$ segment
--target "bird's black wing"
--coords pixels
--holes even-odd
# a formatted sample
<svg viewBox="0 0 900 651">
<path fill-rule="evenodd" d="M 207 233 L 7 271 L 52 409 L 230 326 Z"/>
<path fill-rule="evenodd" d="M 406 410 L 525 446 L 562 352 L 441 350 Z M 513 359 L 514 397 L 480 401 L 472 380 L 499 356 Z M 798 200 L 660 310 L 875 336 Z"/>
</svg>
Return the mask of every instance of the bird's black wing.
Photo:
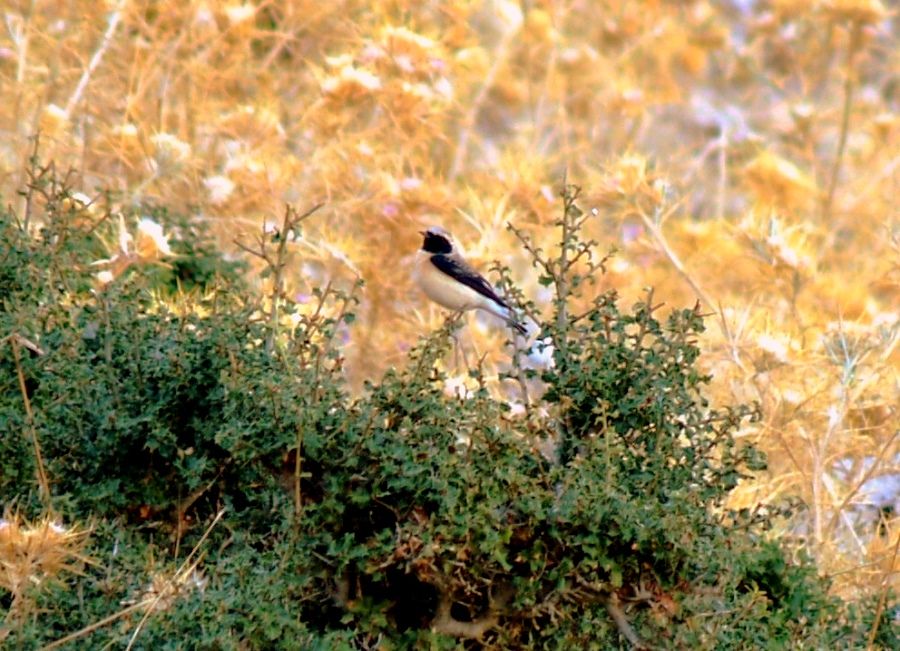
<svg viewBox="0 0 900 651">
<path fill-rule="evenodd" d="M 494 301 L 506 309 L 510 309 L 508 304 L 498 296 L 491 285 L 479 274 L 465 264 L 444 255 L 437 254 L 430 257 L 431 263 L 440 271 L 489 299 Z"/>
</svg>

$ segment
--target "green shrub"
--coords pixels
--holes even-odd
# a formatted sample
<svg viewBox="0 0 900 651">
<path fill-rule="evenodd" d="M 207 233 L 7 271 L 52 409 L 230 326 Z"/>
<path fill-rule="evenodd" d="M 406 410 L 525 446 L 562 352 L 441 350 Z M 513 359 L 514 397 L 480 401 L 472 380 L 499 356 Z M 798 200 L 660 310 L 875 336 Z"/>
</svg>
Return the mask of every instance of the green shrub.
<svg viewBox="0 0 900 651">
<path fill-rule="evenodd" d="M 134 267 L 103 289 L 95 289 L 90 263 L 106 254 L 101 243 L 115 237 L 115 220 L 104 218 L 78 227 L 63 185 L 48 187 L 39 230 L 7 212 L 0 223 L 0 322 L 6 337 L 0 353 L 0 492 L 24 514 L 42 511 L 32 431 L 45 462 L 55 510 L 95 524 L 90 551 L 98 565 L 32 593 L 40 616 L 10 623 L 4 634 L 18 649 L 39 646 L 118 613 L 88 637 L 91 649 L 135 639 L 137 649 L 391 648 L 626 648 L 647 643 L 660 648 L 855 648 L 875 624 L 831 597 L 809 563 L 793 564 L 766 532 L 771 516 L 725 509 L 725 499 L 743 475 L 765 466 L 757 450 L 735 442 L 734 431 L 755 412 L 745 407 L 713 408 L 704 399 L 696 339 L 704 325 L 696 309 L 677 311 L 661 321 L 651 296 L 622 313 L 613 292 L 597 295 L 585 313 L 573 314 L 574 299 L 603 267 L 578 232 L 577 192 L 567 187 L 559 257 L 545 259 L 520 232 L 557 296 L 536 347 L 553 341 L 552 366 L 522 371 L 521 382 L 543 393 L 526 418 L 517 418 L 490 392 L 481 368 L 470 369 L 479 388 L 466 397 L 448 395 L 439 362 L 451 350 L 453 323 L 421 340 L 405 365 L 353 397 L 342 381 L 340 333 L 352 319 L 353 297 L 330 289 L 316 292 L 324 307 L 289 329 L 184 221 L 174 264 L 165 270 Z M 280 250 L 301 220 L 289 210 L 283 228 L 259 246 Z M 137 607 L 161 585 L 172 589 L 152 607 Z M 900 642 L 884 621 L 877 640 L 886 646 Z M 21 370 L 33 418 L 29 418 L 18 378 Z"/>
</svg>

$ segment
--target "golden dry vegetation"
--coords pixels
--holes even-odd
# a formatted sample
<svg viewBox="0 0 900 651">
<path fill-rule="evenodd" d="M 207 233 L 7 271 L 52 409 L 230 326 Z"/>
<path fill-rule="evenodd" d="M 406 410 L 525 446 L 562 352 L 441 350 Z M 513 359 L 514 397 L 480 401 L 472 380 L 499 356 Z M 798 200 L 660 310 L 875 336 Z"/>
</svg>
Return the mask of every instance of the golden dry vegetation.
<svg viewBox="0 0 900 651">
<path fill-rule="evenodd" d="M 347 368 L 354 385 L 400 363 L 417 336 L 441 323 L 445 313 L 426 302 L 408 278 L 421 227 L 442 223 L 463 242 L 470 259 L 486 271 L 495 258 L 508 265 L 524 294 L 549 312 L 548 295 L 507 222 L 549 247 L 563 179 L 582 186 L 590 236 L 618 252 L 597 287 L 615 287 L 629 304 L 649 285 L 668 307 L 701 304 L 710 317 L 704 347 L 713 403 L 760 402 L 764 418 L 742 434 L 769 453 L 770 471 L 736 491 L 735 502 L 747 506 L 798 497 L 806 507 L 782 529 L 800 540 L 845 597 L 900 586 L 896 553 L 900 522 L 892 509 L 872 509 L 876 488 L 897 503 L 900 472 L 900 217 L 896 198 L 900 188 L 900 55 L 897 12 L 878 0 L 679 2 L 462 0 L 458 2 L 269 2 L 14 0 L 5 5 L 0 33 L 0 192 L 14 204 L 39 132 L 41 158 L 75 170 L 76 188 L 100 204 L 159 203 L 209 223 L 222 246 L 240 256 L 238 246 L 280 219 L 287 202 L 301 211 L 325 203 L 294 242 L 286 283 L 297 310 L 312 309 L 311 286 L 365 280 L 357 322 L 347 335 Z M 487 317 L 470 316 L 463 344 L 503 360 L 505 332 Z M 134 241 L 152 247 L 152 225 L 128 225 Z M 515 400 L 516 386 L 497 388 Z"/>
</svg>

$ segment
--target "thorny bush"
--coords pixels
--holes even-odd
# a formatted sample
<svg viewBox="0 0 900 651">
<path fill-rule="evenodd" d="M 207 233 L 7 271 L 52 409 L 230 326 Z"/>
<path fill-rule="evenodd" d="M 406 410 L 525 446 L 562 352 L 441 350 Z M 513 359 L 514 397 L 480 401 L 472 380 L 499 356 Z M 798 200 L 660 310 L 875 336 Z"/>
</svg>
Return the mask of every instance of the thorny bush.
<svg viewBox="0 0 900 651">
<path fill-rule="evenodd" d="M 341 332 L 351 324 L 357 290 L 318 289 L 316 309 L 287 320 L 297 308 L 275 282 L 271 296 L 262 301 L 186 221 L 153 213 L 173 235 L 174 256 L 152 269 L 138 264 L 100 288 L 91 263 L 106 254 L 103 243 L 115 238 L 115 218 L 69 200 L 65 184 L 33 173 L 28 219 L 7 211 L 0 222 L 0 422 L 0 488 L 5 506 L 31 515 L 48 510 L 94 526 L 88 551 L 96 561 L 77 576 L 33 587 L 34 617 L 6 620 L 2 636 L 16 648 L 33 648 L 74 633 L 72 649 L 89 637 L 92 648 L 132 641 L 136 648 L 268 649 L 275 648 L 706 648 L 859 648 L 875 626 L 879 645 L 895 648 L 900 641 L 887 623 L 831 598 L 811 566 L 782 548 L 769 531 L 775 512 L 727 510 L 724 499 L 746 474 L 765 466 L 760 453 L 735 439 L 735 432 L 755 411 L 744 407 L 712 408 L 704 397 L 695 339 L 704 326 L 697 309 L 676 310 L 663 320 L 652 297 L 622 312 L 613 293 L 601 293 L 586 313 L 570 313 L 570 297 L 590 290 L 604 263 L 579 233 L 584 220 L 574 187 L 564 189 L 559 248 L 552 256 L 534 247 L 528 233 L 513 229 L 556 294 L 554 310 L 530 351 L 553 353 L 544 368 L 522 368 L 518 349 L 509 375 L 527 392 L 525 415 L 517 415 L 491 390 L 479 366 L 469 371 L 476 388 L 462 396 L 447 393 L 442 362 L 452 348 L 454 323 L 421 339 L 403 369 L 392 371 L 354 397 L 342 381 Z M 304 218 L 289 210 L 282 228 L 261 238 L 259 251 L 277 279 L 289 238 Z M 510 288 L 525 311 L 536 309 Z"/>
</svg>

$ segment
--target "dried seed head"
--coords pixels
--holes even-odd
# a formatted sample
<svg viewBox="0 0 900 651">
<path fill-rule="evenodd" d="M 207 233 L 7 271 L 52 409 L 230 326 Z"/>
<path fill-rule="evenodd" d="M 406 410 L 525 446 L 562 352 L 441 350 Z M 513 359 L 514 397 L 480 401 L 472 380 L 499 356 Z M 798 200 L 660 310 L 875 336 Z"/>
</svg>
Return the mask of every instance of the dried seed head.
<svg viewBox="0 0 900 651">
<path fill-rule="evenodd" d="M 28 586 L 39 586 L 65 572 L 81 573 L 81 565 L 92 561 L 82 553 L 90 532 L 73 527 L 67 528 L 47 516 L 35 523 L 28 523 L 15 514 L 8 515 L 0 521 L 0 586 L 12 593 L 14 608 L 25 608 L 25 591 Z"/>
</svg>

